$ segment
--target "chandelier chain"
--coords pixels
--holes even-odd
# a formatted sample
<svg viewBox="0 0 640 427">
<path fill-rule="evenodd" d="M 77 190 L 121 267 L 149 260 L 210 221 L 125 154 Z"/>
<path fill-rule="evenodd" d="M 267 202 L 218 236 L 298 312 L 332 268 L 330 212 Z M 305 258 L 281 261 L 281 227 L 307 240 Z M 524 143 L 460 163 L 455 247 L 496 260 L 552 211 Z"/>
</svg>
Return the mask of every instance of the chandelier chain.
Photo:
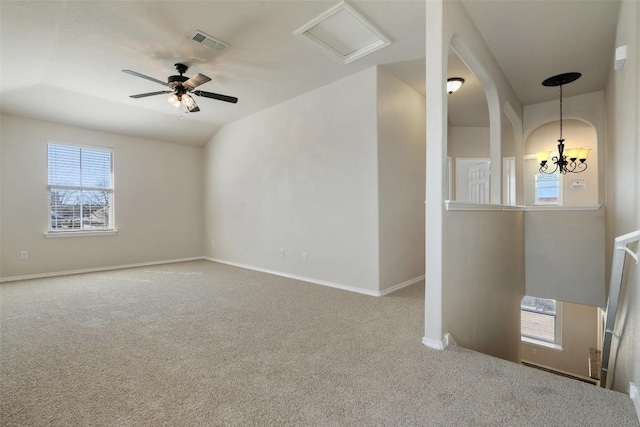
<svg viewBox="0 0 640 427">
<path fill-rule="evenodd" d="M 563 102 L 562 104 L 563 98 L 562 85 L 559 85 L 560 99 L 560 140 L 562 140 L 562 133 L 563 115 Z"/>
</svg>

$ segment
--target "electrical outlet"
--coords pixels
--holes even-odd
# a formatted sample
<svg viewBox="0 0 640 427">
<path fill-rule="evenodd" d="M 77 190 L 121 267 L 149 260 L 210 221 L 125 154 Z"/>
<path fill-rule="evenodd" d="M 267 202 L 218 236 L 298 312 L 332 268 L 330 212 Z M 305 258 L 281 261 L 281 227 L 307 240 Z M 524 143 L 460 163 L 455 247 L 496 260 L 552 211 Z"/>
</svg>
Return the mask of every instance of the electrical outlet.
<svg viewBox="0 0 640 427">
<path fill-rule="evenodd" d="M 280 249 L 280 255 L 281 257 L 285 257 L 285 249 Z"/>
<path fill-rule="evenodd" d="M 214 247 L 215 246 L 215 242 L 212 238 L 211 242 L 211 246 Z"/>
<path fill-rule="evenodd" d="M 305 251 L 302 252 L 302 257 L 303 261 L 307 261 L 307 252 Z"/>
<path fill-rule="evenodd" d="M 23 260 L 27 260 L 28 258 L 28 251 L 24 250 L 23 249 L 20 253 L 20 259 Z"/>
</svg>

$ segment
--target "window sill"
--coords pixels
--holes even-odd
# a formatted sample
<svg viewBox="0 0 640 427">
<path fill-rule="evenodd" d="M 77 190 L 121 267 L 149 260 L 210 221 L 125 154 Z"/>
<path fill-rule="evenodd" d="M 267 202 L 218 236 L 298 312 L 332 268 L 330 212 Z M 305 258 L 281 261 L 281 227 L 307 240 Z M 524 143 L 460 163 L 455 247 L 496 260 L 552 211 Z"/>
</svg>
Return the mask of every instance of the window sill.
<svg viewBox="0 0 640 427">
<path fill-rule="evenodd" d="M 115 235 L 118 231 L 114 229 L 112 230 L 88 231 L 48 231 L 43 234 L 48 238 L 52 238 L 75 237 L 81 237 L 104 236 Z"/>
<path fill-rule="evenodd" d="M 528 211 L 596 211 L 600 209 L 602 205 L 595 205 L 573 206 L 569 206 L 547 205 L 535 205 L 533 206 L 526 206 L 525 210 Z"/>
<path fill-rule="evenodd" d="M 556 351 L 563 351 L 563 349 L 561 345 L 556 343 L 552 343 L 527 337 L 522 336 L 521 341 L 525 343 L 534 345 L 547 348 Z"/>
</svg>

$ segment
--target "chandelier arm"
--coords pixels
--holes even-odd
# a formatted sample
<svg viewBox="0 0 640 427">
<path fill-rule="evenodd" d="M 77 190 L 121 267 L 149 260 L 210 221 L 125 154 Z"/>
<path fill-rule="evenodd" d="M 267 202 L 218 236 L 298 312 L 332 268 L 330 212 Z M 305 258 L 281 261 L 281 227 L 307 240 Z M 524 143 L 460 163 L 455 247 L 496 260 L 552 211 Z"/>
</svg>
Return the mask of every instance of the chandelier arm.
<svg viewBox="0 0 640 427">
<path fill-rule="evenodd" d="M 587 163 L 581 162 L 577 163 L 576 164 L 576 170 L 572 170 L 571 172 L 575 173 L 579 173 L 584 172 L 587 168 Z"/>
<path fill-rule="evenodd" d="M 539 168 L 539 172 L 543 174 L 552 174 L 556 173 L 557 170 L 558 172 L 558 166 L 557 162 L 552 162 L 556 165 L 555 167 L 552 171 L 548 171 L 549 166 L 546 163 Z"/>
<path fill-rule="evenodd" d="M 587 168 L 587 163 L 573 160 L 569 161 L 571 162 L 568 162 L 565 168 L 566 172 L 564 173 L 579 173 L 584 172 Z"/>
</svg>

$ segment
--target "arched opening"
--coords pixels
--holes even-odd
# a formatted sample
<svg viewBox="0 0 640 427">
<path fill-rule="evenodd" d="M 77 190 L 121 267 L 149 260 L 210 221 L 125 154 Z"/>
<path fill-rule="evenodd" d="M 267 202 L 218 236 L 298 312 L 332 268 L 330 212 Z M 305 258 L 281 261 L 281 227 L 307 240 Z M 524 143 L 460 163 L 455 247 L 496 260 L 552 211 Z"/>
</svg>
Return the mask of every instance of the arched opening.
<svg viewBox="0 0 640 427">
<path fill-rule="evenodd" d="M 464 84 L 458 91 L 448 95 L 447 137 L 448 179 L 449 185 L 445 197 L 451 200 L 475 203 L 490 203 L 490 134 L 488 102 L 482 85 L 478 79 L 451 47 L 449 51 L 447 74 L 447 78 L 458 77 L 465 79 Z"/>
</svg>

